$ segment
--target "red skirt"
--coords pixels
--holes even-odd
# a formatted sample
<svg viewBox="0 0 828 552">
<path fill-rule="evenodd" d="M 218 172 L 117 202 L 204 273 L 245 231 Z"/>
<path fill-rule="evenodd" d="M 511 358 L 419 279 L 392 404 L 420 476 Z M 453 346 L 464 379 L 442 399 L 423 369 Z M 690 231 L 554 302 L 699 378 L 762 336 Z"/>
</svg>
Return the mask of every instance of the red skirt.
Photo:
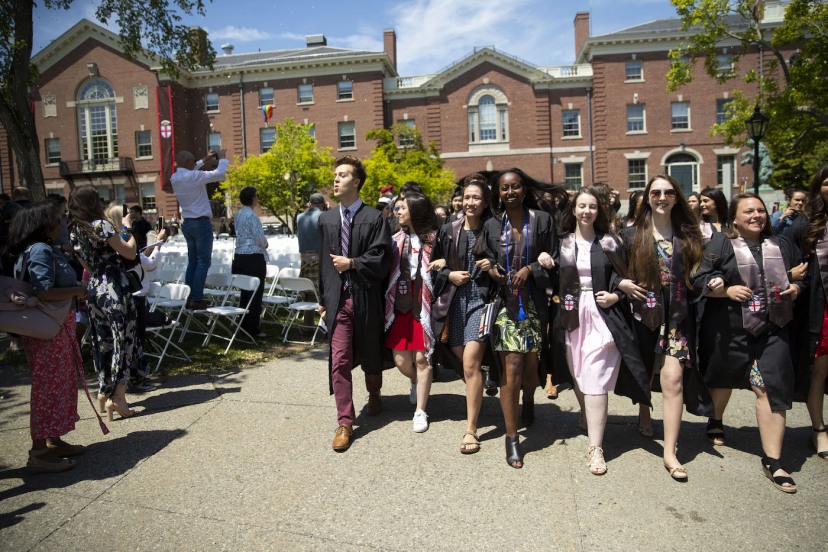
<svg viewBox="0 0 828 552">
<path fill-rule="evenodd" d="M 414 317 L 412 312 L 406 313 L 395 313 L 395 318 L 389 332 L 385 343 L 385 347 L 394 350 L 425 351 L 423 327 L 420 322 Z"/>
<path fill-rule="evenodd" d="M 823 314 L 823 320 L 815 353 L 815 358 L 828 355 L 828 301 L 826 304 Z"/>
</svg>

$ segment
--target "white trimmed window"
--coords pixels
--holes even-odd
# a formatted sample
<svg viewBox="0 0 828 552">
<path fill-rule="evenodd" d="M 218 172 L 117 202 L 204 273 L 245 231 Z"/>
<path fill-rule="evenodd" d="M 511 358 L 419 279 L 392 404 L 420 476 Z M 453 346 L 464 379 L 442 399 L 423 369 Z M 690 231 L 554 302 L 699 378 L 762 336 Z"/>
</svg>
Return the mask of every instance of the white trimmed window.
<svg viewBox="0 0 828 552">
<path fill-rule="evenodd" d="M 143 131 L 136 131 L 135 135 L 136 149 L 136 158 L 152 158 L 152 148 L 151 131 L 145 130 Z"/>
<path fill-rule="evenodd" d="M 583 163 L 568 163 L 564 165 L 564 183 L 567 190 L 577 191 L 583 186 Z"/>
<path fill-rule="evenodd" d="M 562 113 L 563 137 L 581 137 L 580 124 L 580 114 L 579 110 L 564 110 Z"/>
<path fill-rule="evenodd" d="M 156 205 L 155 184 L 151 182 L 141 184 L 141 206 L 146 211 L 153 211 L 157 209 Z"/>
<path fill-rule="evenodd" d="M 631 190 L 640 189 L 644 189 L 647 181 L 646 160 L 644 159 L 628 159 L 628 188 Z"/>
<path fill-rule="evenodd" d="M 643 80 L 643 62 L 639 60 L 630 60 L 625 63 L 625 81 L 638 81 Z"/>
<path fill-rule="evenodd" d="M 629 104 L 626 106 L 627 126 L 627 133 L 638 132 L 646 132 L 645 119 L 645 108 L 644 104 Z"/>
<path fill-rule="evenodd" d="M 214 112 L 219 111 L 219 97 L 218 93 L 207 93 L 205 96 L 205 110 L 208 112 Z"/>
<path fill-rule="evenodd" d="M 314 103 L 313 88 L 313 84 L 300 84 L 297 89 L 298 97 L 298 103 Z"/>
<path fill-rule="evenodd" d="M 728 103 L 733 100 L 727 99 L 716 99 L 716 123 L 719 124 L 725 123 L 728 119 L 727 111 L 727 107 Z"/>
<path fill-rule="evenodd" d="M 60 163 L 61 159 L 61 150 L 59 138 L 46 138 L 44 151 L 45 149 L 46 165 L 52 165 Z"/>
<path fill-rule="evenodd" d="M 276 137 L 276 129 L 269 127 L 260 129 L 261 153 L 266 153 L 273 145 L 275 141 Z"/>
<path fill-rule="evenodd" d="M 498 89 L 489 85 L 485 85 L 473 91 L 468 106 L 468 116 L 469 142 L 473 144 L 482 143 L 504 143 L 509 141 L 508 116 L 508 103 L 505 95 Z"/>
<path fill-rule="evenodd" d="M 259 106 L 261 107 L 269 105 L 274 105 L 274 89 L 271 87 L 264 87 L 259 89 Z"/>
<path fill-rule="evenodd" d="M 353 99 L 353 82 L 349 80 L 346 80 L 337 82 L 337 100 L 349 100 Z"/>
<path fill-rule="evenodd" d="M 210 132 L 207 137 L 207 145 L 208 149 L 211 149 L 217 151 L 221 149 L 221 132 Z"/>
<path fill-rule="evenodd" d="M 78 114 L 82 161 L 92 160 L 98 162 L 118 157 L 118 142 L 116 100 L 114 90 L 109 83 L 101 79 L 95 79 L 87 82 L 82 86 L 78 94 L 76 103 Z"/>
<path fill-rule="evenodd" d="M 717 187 L 722 188 L 726 182 L 732 187 L 736 182 L 736 159 L 734 155 L 719 155 L 717 158 Z"/>
<path fill-rule="evenodd" d="M 404 134 L 400 134 L 399 137 L 399 147 L 412 147 L 414 144 L 414 140 L 412 136 Z M 416 128 L 414 119 L 407 119 L 398 121 L 399 124 L 404 125 L 412 129 Z"/>
<path fill-rule="evenodd" d="M 351 148 L 355 148 L 355 122 L 351 121 L 343 122 L 338 123 L 339 149 Z"/>
<path fill-rule="evenodd" d="M 688 102 L 672 102 L 671 107 L 671 126 L 672 130 L 686 130 L 690 129 L 690 107 Z"/>
<path fill-rule="evenodd" d="M 717 64 L 717 71 L 719 75 L 727 75 L 733 73 L 734 69 L 733 58 L 731 55 L 722 54 L 716 56 Z"/>
</svg>

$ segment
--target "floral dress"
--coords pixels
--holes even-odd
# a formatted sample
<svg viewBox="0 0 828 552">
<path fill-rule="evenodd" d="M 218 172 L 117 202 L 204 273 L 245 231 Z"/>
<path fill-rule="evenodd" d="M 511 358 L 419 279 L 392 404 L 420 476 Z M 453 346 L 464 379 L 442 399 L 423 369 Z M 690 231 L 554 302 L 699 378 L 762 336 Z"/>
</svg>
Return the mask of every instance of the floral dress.
<svg viewBox="0 0 828 552">
<path fill-rule="evenodd" d="M 111 395 L 118 384 L 126 384 L 133 369 L 137 370 L 141 365 L 143 350 L 136 333 L 137 311 L 128 287 L 123 258 L 105 241 L 117 233 L 108 220 L 94 220 L 91 225 L 95 240 L 75 229 L 71 236 L 72 244 L 82 260 L 88 265 L 91 274 L 88 293 L 88 305 L 93 357 L 93 363 L 98 375 L 100 393 Z"/>
<path fill-rule="evenodd" d="M 672 262 L 673 249 L 672 242 L 660 238 L 657 242 L 657 247 L 666 255 L 667 261 L 659 252 L 657 256 L 658 260 L 662 295 L 666 322 L 659 327 L 659 337 L 657 341 L 655 352 L 676 358 L 683 364 L 690 362 L 691 356 L 686 333 L 682 326 L 689 318 L 677 325 L 669 319 L 669 310 L 671 275 L 670 268 L 668 261 Z"/>
</svg>

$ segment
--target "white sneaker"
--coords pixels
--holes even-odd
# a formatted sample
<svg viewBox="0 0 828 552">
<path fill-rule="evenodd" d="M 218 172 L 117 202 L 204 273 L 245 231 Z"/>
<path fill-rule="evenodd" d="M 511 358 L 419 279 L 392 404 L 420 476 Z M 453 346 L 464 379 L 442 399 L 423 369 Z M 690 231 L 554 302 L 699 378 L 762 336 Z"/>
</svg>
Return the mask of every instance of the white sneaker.
<svg viewBox="0 0 828 552">
<path fill-rule="evenodd" d="M 416 406 L 417 402 L 417 388 L 416 383 L 412 382 L 410 388 L 410 392 L 409 396 L 410 404 Z"/>
<path fill-rule="evenodd" d="M 413 431 L 417 433 L 421 433 L 425 432 L 428 428 L 428 416 L 425 411 L 418 410 L 414 413 L 413 420 Z"/>
</svg>

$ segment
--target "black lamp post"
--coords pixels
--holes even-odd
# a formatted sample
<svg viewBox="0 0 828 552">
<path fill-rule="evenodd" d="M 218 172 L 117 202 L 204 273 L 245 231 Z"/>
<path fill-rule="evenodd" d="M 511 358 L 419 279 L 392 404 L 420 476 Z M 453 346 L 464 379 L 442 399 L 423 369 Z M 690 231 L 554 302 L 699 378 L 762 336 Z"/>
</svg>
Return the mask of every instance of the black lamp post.
<svg viewBox="0 0 828 552">
<path fill-rule="evenodd" d="M 760 184 L 759 175 L 759 143 L 763 138 L 766 133 L 767 127 L 770 119 L 760 111 L 757 103 L 753 114 L 746 121 L 746 126 L 749 137 L 753 140 L 754 146 L 753 168 L 754 174 L 754 192 L 758 197 Z"/>
</svg>

